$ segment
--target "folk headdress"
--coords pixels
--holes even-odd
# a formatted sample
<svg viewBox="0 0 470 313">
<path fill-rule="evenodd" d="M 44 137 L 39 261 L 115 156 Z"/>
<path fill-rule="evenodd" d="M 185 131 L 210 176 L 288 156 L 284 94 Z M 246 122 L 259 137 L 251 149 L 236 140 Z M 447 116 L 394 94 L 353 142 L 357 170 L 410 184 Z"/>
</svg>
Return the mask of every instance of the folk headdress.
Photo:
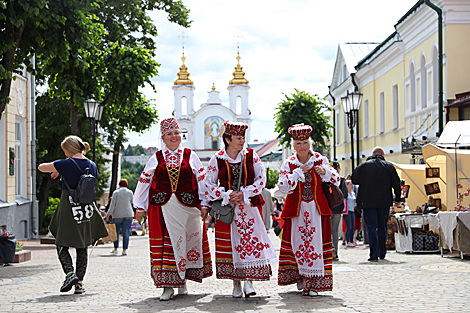
<svg viewBox="0 0 470 313">
<path fill-rule="evenodd" d="M 177 120 L 174 118 L 168 118 L 170 119 L 166 119 L 162 120 L 160 124 L 161 128 L 161 136 L 162 136 L 166 133 L 173 130 L 180 130 Z"/>
<path fill-rule="evenodd" d="M 245 136 L 245 132 L 248 127 L 248 125 L 240 122 L 225 121 L 224 123 L 225 129 L 225 133 L 229 135 L 240 136 Z"/>
<path fill-rule="evenodd" d="M 302 124 L 297 124 L 290 127 L 288 130 L 289 133 L 292 134 L 293 140 L 300 141 L 307 140 L 309 137 L 312 130 L 312 127 L 308 125 L 301 123 Z"/>
</svg>

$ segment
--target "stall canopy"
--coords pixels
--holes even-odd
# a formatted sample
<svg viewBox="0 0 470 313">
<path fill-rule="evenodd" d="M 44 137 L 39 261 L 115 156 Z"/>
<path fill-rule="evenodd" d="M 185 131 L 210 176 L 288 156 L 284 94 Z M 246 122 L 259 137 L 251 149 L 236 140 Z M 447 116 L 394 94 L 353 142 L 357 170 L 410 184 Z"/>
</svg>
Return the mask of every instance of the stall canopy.
<svg viewBox="0 0 470 313">
<path fill-rule="evenodd" d="M 463 121 L 451 121 L 447 123 L 443 131 L 436 144 L 438 146 L 443 148 L 470 147 L 470 120 L 465 120 Z"/>
<path fill-rule="evenodd" d="M 427 183 L 439 182 L 440 193 L 433 195 L 434 198 L 440 198 L 441 200 L 443 210 L 453 210 L 457 203 L 457 181 L 463 185 L 463 189 L 459 192 L 463 192 L 470 188 L 470 150 L 448 149 L 443 149 L 431 144 L 428 144 L 422 148 L 423 157 L 428 167 L 439 168 L 440 176 L 433 178 L 428 178 Z M 464 197 L 463 205 L 468 206 L 470 201 L 469 197 Z"/>
<path fill-rule="evenodd" d="M 405 164 L 398 164 L 392 162 L 397 171 L 400 178 L 405 180 L 405 184 L 410 186 L 408 198 L 407 197 L 406 202 L 411 210 L 414 211 L 417 206 L 421 206 L 422 204 L 427 202 L 427 198 L 424 187 L 426 183 L 425 172 L 425 165 Z"/>
</svg>

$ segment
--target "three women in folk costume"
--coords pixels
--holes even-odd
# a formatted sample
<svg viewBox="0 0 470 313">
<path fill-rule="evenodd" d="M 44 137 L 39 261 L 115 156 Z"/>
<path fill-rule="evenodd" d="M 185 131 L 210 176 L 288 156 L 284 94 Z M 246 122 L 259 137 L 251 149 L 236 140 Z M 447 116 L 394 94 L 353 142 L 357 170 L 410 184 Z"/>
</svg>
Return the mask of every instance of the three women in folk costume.
<svg viewBox="0 0 470 313">
<path fill-rule="evenodd" d="M 292 136 L 292 146 L 295 151 L 294 155 L 285 160 L 281 168 L 278 184 L 278 188 L 287 195 L 284 208 L 280 217 L 282 226 L 281 243 L 279 262 L 278 285 L 287 285 L 297 283 L 298 290 L 302 290 L 303 295 L 316 296 L 318 291 L 331 291 L 333 286 L 331 228 L 330 217 L 332 213 L 322 189 L 322 182 L 329 182 L 338 186 L 340 182 L 340 176 L 330 165 L 327 158 L 316 152 L 311 151 L 312 144 L 309 137 L 312 129 L 309 125 L 298 124 L 289 128 L 289 132 Z"/>
<path fill-rule="evenodd" d="M 211 158 L 206 173 L 197 155 L 189 149 L 181 147 L 181 134 L 177 121 L 173 118 L 161 121 L 161 135 L 164 145 L 148 162 L 141 176 L 134 195 L 134 203 L 137 208 L 136 217 L 138 221 L 146 210 L 148 214 L 151 260 L 151 275 L 157 287 L 165 289 L 159 300 L 170 300 L 174 295 L 173 287 L 178 287 L 178 294 L 187 294 L 186 279 L 200 282 L 213 274 L 205 221 L 210 201 L 222 200 L 222 205 L 231 204 L 234 208 L 234 219 L 229 225 L 219 220 L 215 227 L 216 265 L 217 279 L 229 279 L 233 281 L 233 298 L 256 295 L 252 281 L 267 281 L 272 275 L 272 266 L 277 260 L 274 248 L 267 235 L 261 214 L 264 201 L 261 194 L 266 184 L 265 170 L 259 157 L 252 149 L 244 148 L 247 125 L 242 123 L 226 121 L 223 137 L 224 147 Z M 322 181 L 338 185 L 340 180 L 338 173 L 330 167 L 328 160 L 320 154 L 311 151 L 310 126 L 299 124 L 291 127 L 289 131 L 293 136 L 292 145 L 296 153 L 282 164 L 278 185 L 279 189 L 288 195 L 281 216 L 281 222 L 283 231 L 279 261 L 279 285 L 297 284 L 298 288 L 303 290 L 304 295 L 316 296 L 318 291 L 333 289 L 330 210 L 321 185 Z"/>
<path fill-rule="evenodd" d="M 225 130 L 223 137 L 224 147 L 213 156 L 208 165 L 205 183 L 207 196 L 212 201 L 222 199 L 222 206 L 231 203 L 234 207 L 234 219 L 229 225 L 219 221 L 215 227 L 216 262 L 216 274 L 219 279 L 233 279 L 233 289 L 232 296 L 236 298 L 242 297 L 244 291 L 246 297 L 257 295 L 251 281 L 261 281 L 268 280 L 272 274 L 271 264 L 277 260 L 273 246 L 269 239 L 261 217 L 264 201 L 261 194 L 266 184 L 265 170 L 258 155 L 251 149 L 244 148 L 245 140 L 245 132 L 249 125 L 241 123 L 225 121 Z M 241 178 L 240 188 L 238 188 L 240 174 Z M 241 281 L 245 282 L 242 290 Z"/>
<path fill-rule="evenodd" d="M 181 146 L 181 132 L 176 119 L 172 118 L 161 121 L 161 137 L 163 142 L 162 149 L 156 152 L 149 160 L 140 178 L 134 194 L 134 204 L 137 208 L 136 219 L 140 220 L 147 210 L 148 214 L 151 272 L 156 287 L 165 288 L 159 300 L 170 300 L 174 294 L 174 288 L 178 287 L 178 294 L 187 294 L 186 279 L 202 283 L 202 279 L 212 275 L 212 264 L 205 222 L 208 212 L 208 201 L 205 191 L 204 179 L 206 174 L 205 170 L 198 157 L 194 152 Z"/>
</svg>

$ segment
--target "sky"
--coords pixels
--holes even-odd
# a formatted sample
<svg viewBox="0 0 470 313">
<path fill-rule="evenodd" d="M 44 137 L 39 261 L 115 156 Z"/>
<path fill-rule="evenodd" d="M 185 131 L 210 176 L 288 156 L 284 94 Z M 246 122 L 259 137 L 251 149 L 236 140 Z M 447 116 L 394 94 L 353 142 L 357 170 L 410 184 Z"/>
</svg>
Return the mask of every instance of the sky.
<svg viewBox="0 0 470 313">
<path fill-rule="evenodd" d="M 158 29 L 156 61 L 160 64 L 159 75 L 152 79 L 157 92 L 148 87 L 142 89 L 148 100 L 152 98 L 157 108 L 160 119 L 171 117 L 174 106 L 173 84 L 182 63 L 182 46 L 184 40 L 185 62 L 195 87 L 194 109 L 198 110 L 201 104 L 207 101 L 213 82 L 224 105 L 228 106 L 228 86 L 237 63 L 237 45 L 240 53 L 240 63 L 249 82 L 249 108 L 252 112 L 251 137 L 261 142 L 276 138 L 273 116 L 278 103 L 294 92 L 294 88 L 324 97 L 328 94 L 328 87 L 331 83 L 339 43 L 352 42 L 381 42 L 395 31 L 394 25 L 418 1 L 410 0 L 380 1 L 376 0 L 331 0 L 327 1 L 311 0 L 245 0 L 231 1 L 209 0 L 182 0 L 190 11 L 191 26 L 187 29 L 168 21 L 166 13 L 159 11 L 148 12 Z M 159 129 L 159 122 L 143 134 L 127 133 L 128 143 L 134 145 L 139 144 L 145 147 L 156 146 Z"/>
</svg>

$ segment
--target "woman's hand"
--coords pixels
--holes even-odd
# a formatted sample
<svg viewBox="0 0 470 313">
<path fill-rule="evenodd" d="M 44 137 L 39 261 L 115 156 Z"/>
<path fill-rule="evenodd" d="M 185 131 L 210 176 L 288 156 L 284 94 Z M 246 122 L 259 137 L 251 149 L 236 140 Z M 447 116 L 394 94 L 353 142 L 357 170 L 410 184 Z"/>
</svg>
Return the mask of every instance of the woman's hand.
<svg viewBox="0 0 470 313">
<path fill-rule="evenodd" d="M 326 171 L 325 169 L 320 166 L 315 166 L 314 169 L 315 167 L 315 172 L 319 175 L 325 175 Z"/>
<path fill-rule="evenodd" d="M 55 171 L 51 173 L 51 177 L 52 179 L 56 179 L 58 176 L 60 174 L 56 171 Z"/>
<path fill-rule="evenodd" d="M 106 222 L 109 223 L 110 217 L 108 214 L 106 217 Z"/>
<path fill-rule="evenodd" d="M 137 211 L 140 209 L 138 208 L 135 214 L 135 219 L 138 221 L 139 225 L 142 219 L 145 215 L 145 211 Z"/>
<path fill-rule="evenodd" d="M 307 173 L 309 169 L 309 166 L 306 164 L 303 165 L 299 168 L 304 172 L 302 173 Z"/>
<path fill-rule="evenodd" d="M 206 219 L 208 215 L 209 209 L 206 207 L 202 207 L 201 210 L 201 218 L 202 220 L 206 220 Z"/>
<path fill-rule="evenodd" d="M 230 203 L 235 204 L 242 204 L 244 199 L 243 194 L 243 192 L 239 191 L 233 191 L 230 195 Z"/>
</svg>

